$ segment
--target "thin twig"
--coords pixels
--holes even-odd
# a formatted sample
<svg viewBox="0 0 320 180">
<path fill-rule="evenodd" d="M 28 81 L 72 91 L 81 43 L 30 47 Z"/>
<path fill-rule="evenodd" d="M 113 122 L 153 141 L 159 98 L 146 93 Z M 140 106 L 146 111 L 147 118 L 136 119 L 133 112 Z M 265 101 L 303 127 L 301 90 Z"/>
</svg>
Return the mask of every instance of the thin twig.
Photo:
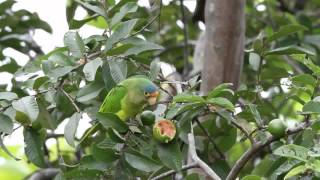
<svg viewBox="0 0 320 180">
<path fill-rule="evenodd" d="M 272 142 L 277 141 L 280 139 L 279 137 L 271 136 L 264 142 L 266 143 L 258 142 L 252 145 L 252 147 L 245 152 L 235 164 L 232 168 L 227 177 L 226 180 L 233 180 L 237 177 L 241 170 L 246 164 L 254 155 L 260 151 L 265 147 L 271 144 Z M 287 132 L 288 135 L 291 135 L 299 132 L 305 128 L 310 126 L 311 123 L 307 122 L 299 126 L 292 129 L 289 129 Z"/>
<path fill-rule="evenodd" d="M 144 26 L 139 30 L 133 33 L 126 37 L 122 38 L 114 43 L 112 44 L 116 44 L 120 42 L 121 42 L 126 39 L 134 36 L 140 33 L 148 27 L 159 17 L 160 17 L 160 12 L 158 15 L 154 17 Z M 93 53 L 89 55 L 88 55 L 86 59 L 93 59 L 99 56 L 104 52 L 102 51 L 97 51 Z"/>
<path fill-rule="evenodd" d="M 178 172 L 174 170 L 170 170 L 155 177 L 151 178 L 151 180 L 158 180 L 169 176 L 177 173 Z M 181 171 L 182 171 L 194 168 L 198 168 L 200 166 L 195 162 L 192 163 L 187 165 L 182 166 Z"/>
<path fill-rule="evenodd" d="M 255 142 L 256 141 L 252 138 L 253 137 L 249 135 L 251 134 L 247 132 L 245 128 L 240 125 L 239 123 L 234 120 L 232 120 L 231 123 L 237 128 L 250 140 L 251 144 L 254 144 Z"/>
<path fill-rule="evenodd" d="M 189 133 L 188 136 L 189 148 L 189 152 L 191 157 L 194 162 L 196 162 L 203 171 L 214 180 L 221 180 L 221 179 L 208 165 L 199 158 L 196 152 L 194 136 L 193 133 Z"/>
<path fill-rule="evenodd" d="M 182 17 L 183 26 L 184 40 L 184 62 L 183 77 L 187 77 L 186 76 L 189 72 L 189 65 L 188 58 L 189 54 L 188 45 L 188 30 L 187 25 L 188 27 L 186 16 L 185 16 L 183 0 L 180 0 L 180 5 Z"/>
<path fill-rule="evenodd" d="M 79 108 L 71 96 L 62 88 L 61 89 L 62 93 L 67 97 L 72 104 L 76 111 L 79 113 L 81 112 L 80 108 Z"/>
<path fill-rule="evenodd" d="M 203 132 L 204 132 L 208 139 L 210 141 L 214 148 L 216 150 L 220 157 L 220 159 L 224 160 L 225 158 L 224 154 L 223 154 L 219 148 L 210 135 L 207 130 L 203 127 L 201 123 L 198 119 L 199 118 L 195 118 L 195 120 L 198 125 Z"/>
<path fill-rule="evenodd" d="M 116 44 L 126 39 L 134 36 L 140 33 L 146 29 L 148 27 L 154 22 L 155 22 L 155 21 L 160 15 L 160 13 L 154 17 L 144 26 L 139 30 L 133 33 L 126 37 L 119 40 L 114 43 L 115 44 Z"/>
</svg>

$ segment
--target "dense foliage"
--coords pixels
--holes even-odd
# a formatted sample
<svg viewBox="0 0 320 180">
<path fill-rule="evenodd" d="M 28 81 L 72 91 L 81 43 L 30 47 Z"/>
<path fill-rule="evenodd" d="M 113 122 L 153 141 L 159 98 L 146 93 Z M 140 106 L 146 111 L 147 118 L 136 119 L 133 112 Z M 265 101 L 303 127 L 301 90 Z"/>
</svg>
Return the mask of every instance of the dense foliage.
<svg viewBox="0 0 320 180">
<path fill-rule="evenodd" d="M 162 6 L 158 0 L 149 8 L 137 6 L 136 1 L 122 0 L 116 4 L 114 0 L 98 1 L 69 1 L 66 7 L 67 19 L 70 30 L 63 38 L 65 47 L 58 47 L 45 55 L 32 39 L 30 33 L 38 28 L 51 32 L 50 26 L 35 15 L 24 10 L 14 12 L 11 8 L 15 1 L 7 0 L 0 4 L 0 50 L 10 47 L 29 56 L 31 60 L 21 68 L 16 62 L 20 60 L 6 57 L 1 53 L 0 72 L 7 72 L 13 75 L 12 88 L 0 86 L 0 144 L 2 148 L 1 155 L 7 159 L 25 159 L 3 143 L 4 138 L 18 128 L 23 128 L 25 155 L 28 161 L 39 168 L 56 170 L 55 179 L 129 179 L 133 177 L 144 179 L 152 178 L 170 170 L 177 170 L 177 176 L 187 179 L 202 179 L 202 175 L 192 173 L 187 175 L 187 170 L 180 171 L 184 165 L 188 164 L 189 132 L 195 137 L 197 153 L 202 160 L 223 179 L 236 171 L 235 167 L 241 168 L 240 174 L 234 174 L 244 179 L 275 179 L 308 177 L 312 178 L 320 177 L 319 131 L 320 127 L 318 116 L 320 112 L 320 105 L 318 88 L 320 72 L 319 59 L 320 46 L 319 15 L 317 11 L 320 7 L 319 1 L 311 0 L 297 6 L 299 1 L 287 1 L 263 0 L 247 1 L 246 10 L 246 54 L 240 86 L 237 90 L 230 83 L 223 83 L 204 96 L 198 91 L 201 80 L 200 75 L 184 76 L 182 81 L 174 80 L 174 76 L 166 77 L 160 68 L 164 61 L 175 67 L 177 76 L 183 72 L 184 64 L 183 57 L 185 46 L 189 47 L 189 59 L 191 63 L 193 47 L 190 39 L 195 40 L 199 32 L 198 25 L 191 22 L 191 13 L 187 8 L 183 7 L 188 24 L 183 26 L 179 1 L 172 1 L 168 4 Z M 113 116 L 97 116 L 97 112 L 105 96 L 116 84 L 133 75 L 143 75 L 150 78 L 160 87 L 162 95 L 157 107 L 146 107 L 156 113 L 156 119 L 169 119 L 174 121 L 177 128 L 177 134 L 173 141 L 166 143 L 161 143 L 153 137 L 153 125 L 142 123 L 139 114 L 128 122 L 124 122 Z M 101 127 L 98 132 L 87 131 L 80 137 L 75 137 L 78 125 L 81 124 L 84 116 L 89 116 L 93 125 L 99 123 Z M 103 34 L 96 34 L 81 38 L 76 29 L 81 28 L 85 23 L 105 30 Z M 282 119 L 285 124 L 274 137 L 268 130 L 268 123 L 274 119 Z M 75 10 L 80 6 L 87 11 L 88 15 L 84 20 L 74 20 Z M 64 134 L 55 134 L 55 130 L 63 121 L 67 121 Z M 57 146 L 47 147 L 45 142 L 55 138 Z M 188 37 L 184 36 L 183 28 L 188 28 Z M 184 38 L 189 39 L 189 43 L 185 45 Z"/>
</svg>

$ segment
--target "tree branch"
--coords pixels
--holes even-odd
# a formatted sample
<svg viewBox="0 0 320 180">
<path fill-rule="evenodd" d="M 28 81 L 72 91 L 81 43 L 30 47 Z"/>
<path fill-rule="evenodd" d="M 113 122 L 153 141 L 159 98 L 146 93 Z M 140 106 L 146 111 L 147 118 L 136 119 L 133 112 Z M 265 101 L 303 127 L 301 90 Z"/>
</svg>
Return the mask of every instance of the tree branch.
<svg viewBox="0 0 320 180">
<path fill-rule="evenodd" d="M 233 120 L 230 122 L 237 128 L 250 140 L 251 144 L 254 144 L 255 142 L 255 141 L 250 134 L 246 131 L 244 127 L 243 127 L 237 122 Z"/>
<path fill-rule="evenodd" d="M 256 143 L 252 145 L 252 147 L 245 152 L 235 164 L 232 168 L 226 179 L 227 180 L 233 180 L 237 177 L 241 170 L 245 165 L 256 153 L 260 151 L 265 147 L 271 144 L 272 142 L 277 141 L 282 138 L 279 138 L 274 136 L 270 136 L 265 143 L 259 142 Z M 291 135 L 299 132 L 305 128 L 310 126 L 311 123 L 307 122 L 303 123 L 299 126 L 288 130 L 286 134 Z M 310 117 L 308 116 L 305 118 L 307 119 Z"/>
<path fill-rule="evenodd" d="M 151 178 L 151 180 L 158 180 L 169 176 L 177 173 L 178 172 L 174 170 L 170 170 L 170 171 L 165 172 L 155 177 Z M 182 166 L 181 171 L 182 171 L 190 169 L 199 167 L 199 165 L 195 162 L 187 165 Z"/>
<path fill-rule="evenodd" d="M 184 10 L 183 0 L 180 0 L 180 5 L 182 17 L 182 21 L 184 25 L 183 27 L 184 39 L 184 64 L 183 75 L 185 78 L 188 73 L 189 71 L 189 65 L 188 58 L 189 54 L 188 45 L 188 32 L 187 25 L 188 27 L 187 21 Z"/>
<path fill-rule="evenodd" d="M 79 108 L 71 96 L 62 88 L 61 89 L 62 93 L 67 97 L 72 104 L 75 109 L 78 113 L 81 112 L 80 108 Z"/>
<path fill-rule="evenodd" d="M 197 163 L 200 168 L 210 177 L 214 180 L 221 180 L 221 179 L 208 165 L 199 158 L 196 152 L 194 136 L 193 133 L 189 133 L 188 136 L 189 148 L 189 152 L 192 159 L 195 163 Z"/>
<path fill-rule="evenodd" d="M 59 169 L 55 168 L 46 168 L 48 169 L 43 169 L 39 170 L 34 173 L 28 178 L 26 179 L 31 180 L 38 180 L 53 179 L 60 171 Z"/>
</svg>

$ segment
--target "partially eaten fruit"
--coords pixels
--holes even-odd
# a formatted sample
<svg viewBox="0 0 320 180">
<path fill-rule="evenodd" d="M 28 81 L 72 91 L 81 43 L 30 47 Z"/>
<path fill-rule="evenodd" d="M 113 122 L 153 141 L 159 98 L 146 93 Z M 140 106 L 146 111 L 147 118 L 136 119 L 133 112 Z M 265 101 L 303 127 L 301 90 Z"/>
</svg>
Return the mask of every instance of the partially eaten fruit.
<svg viewBox="0 0 320 180">
<path fill-rule="evenodd" d="M 154 124 L 153 129 L 153 137 L 159 141 L 163 143 L 167 143 L 173 140 L 176 134 L 176 128 L 173 122 L 169 120 L 165 119 L 161 119 Z"/>
</svg>

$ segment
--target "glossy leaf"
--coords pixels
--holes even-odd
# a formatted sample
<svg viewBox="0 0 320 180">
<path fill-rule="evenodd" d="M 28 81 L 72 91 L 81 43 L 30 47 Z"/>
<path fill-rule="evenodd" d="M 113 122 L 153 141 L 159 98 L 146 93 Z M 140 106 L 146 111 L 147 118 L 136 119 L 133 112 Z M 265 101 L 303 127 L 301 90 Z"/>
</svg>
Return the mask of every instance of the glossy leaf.
<svg viewBox="0 0 320 180">
<path fill-rule="evenodd" d="M 86 64 L 85 65 L 83 69 L 84 75 L 85 73 L 85 78 L 89 81 L 94 81 L 95 79 L 96 73 L 98 68 L 102 66 L 103 63 L 101 59 L 97 58 L 98 59 L 93 59 L 95 60 L 90 61 Z"/>
<path fill-rule="evenodd" d="M 123 6 L 121 7 L 119 12 L 115 14 L 111 20 L 111 24 L 109 25 L 113 26 L 120 22 L 126 15 L 126 14 L 136 12 L 138 8 L 137 4 L 133 2 L 129 2 L 127 3 Z"/>
<path fill-rule="evenodd" d="M 269 42 L 280 39 L 281 38 L 289 35 L 300 31 L 304 31 L 308 29 L 304 26 L 297 24 L 289 24 L 291 25 L 287 25 L 280 27 L 279 31 L 276 32 L 269 37 L 267 39 L 268 43 Z"/>
<path fill-rule="evenodd" d="M 159 60 L 155 60 L 151 62 L 150 65 L 150 76 L 151 80 L 155 80 L 160 72 L 161 68 L 161 62 L 160 64 Z"/>
<path fill-rule="evenodd" d="M 121 120 L 117 115 L 110 113 L 103 113 L 99 112 L 97 115 L 97 117 L 99 121 L 106 129 L 111 128 L 113 128 L 117 130 L 118 132 L 123 133 L 127 131 L 129 127 L 128 126 L 128 125 Z"/>
<path fill-rule="evenodd" d="M 284 157 L 292 158 L 307 162 L 308 160 L 308 149 L 302 146 L 291 144 L 287 145 L 284 145 L 280 147 L 273 152 L 273 154 Z"/>
<path fill-rule="evenodd" d="M 120 23 L 119 24 L 112 35 L 109 37 L 106 43 L 105 51 L 107 51 L 111 49 L 114 44 L 125 38 L 129 36 L 131 31 L 132 31 L 138 20 L 139 19 L 133 19 L 131 20 L 130 20 Z"/>
<path fill-rule="evenodd" d="M 37 118 L 39 114 L 39 108 L 37 102 L 33 96 L 27 96 L 12 102 L 12 104 L 13 108 L 22 113 L 23 113 L 29 117 L 31 121 L 35 121 Z"/>
<path fill-rule="evenodd" d="M 204 102 L 205 100 L 201 97 L 196 95 L 183 93 L 184 94 L 179 94 L 173 98 L 173 101 L 179 103 L 185 103 L 190 102 L 194 103 L 199 102 Z"/>
<path fill-rule="evenodd" d="M 13 123 L 9 116 L 8 116 L 4 114 L 0 114 L 0 133 L 5 134 L 11 134 L 13 130 Z"/>
<path fill-rule="evenodd" d="M 17 99 L 18 99 L 18 97 L 16 93 L 10 92 L 0 92 L 0 100 L 4 100 L 11 101 Z"/>
<path fill-rule="evenodd" d="M 311 101 L 307 102 L 303 107 L 302 110 L 304 113 L 318 113 L 316 114 L 320 113 L 320 102 L 318 101 Z"/>
<path fill-rule="evenodd" d="M 25 153 L 28 159 L 34 164 L 39 167 L 45 167 L 46 165 L 44 157 L 45 157 L 44 152 L 43 143 L 44 145 L 44 140 L 41 136 L 39 132 L 33 129 L 29 128 L 25 128 L 23 133 L 24 137 L 25 147 Z"/>
<path fill-rule="evenodd" d="M 296 46 L 287 46 L 285 47 L 281 47 L 274 49 L 271 50 L 266 52 L 265 55 L 286 55 L 299 54 L 303 54 L 314 55 L 316 54 L 312 51 L 308 49 L 302 47 Z"/>
<path fill-rule="evenodd" d="M 127 65 L 126 60 L 122 59 L 113 59 L 109 61 L 108 61 L 110 68 L 110 73 L 114 81 L 114 82 L 118 83 L 126 79 L 127 75 Z"/>
<path fill-rule="evenodd" d="M 64 44 L 69 48 L 71 55 L 77 58 L 82 58 L 85 52 L 85 46 L 83 41 L 78 33 L 79 32 L 68 31 L 64 36 Z"/>
<path fill-rule="evenodd" d="M 73 114 L 70 118 L 68 122 L 65 127 L 64 131 L 64 135 L 67 142 L 70 146 L 75 147 L 75 141 L 74 143 L 75 137 L 75 136 L 78 126 L 79 122 L 81 118 L 82 114 L 77 112 L 78 113 Z"/>
<path fill-rule="evenodd" d="M 292 169 L 288 172 L 284 178 L 285 180 L 295 176 L 302 173 L 306 171 L 307 169 L 305 165 L 301 165 L 299 166 L 298 166 Z"/>
<path fill-rule="evenodd" d="M 177 171 L 178 171 L 182 168 L 183 158 L 183 157 L 178 144 L 176 141 L 172 141 L 171 143 L 165 144 L 158 144 L 158 156 L 161 162 L 168 167 Z"/>
<path fill-rule="evenodd" d="M 137 154 L 125 153 L 125 158 L 126 162 L 132 166 L 134 168 L 143 171 L 147 172 L 151 172 L 159 170 L 161 167 L 161 165 L 155 161 L 147 157 L 142 155 L 143 154 Z"/>
<path fill-rule="evenodd" d="M 228 99 L 220 97 L 216 97 L 218 98 L 212 98 L 207 100 L 207 103 L 214 104 L 212 105 L 217 105 L 227 109 L 231 111 L 234 111 L 234 106 Z"/>
<path fill-rule="evenodd" d="M 99 94 L 103 89 L 104 88 L 102 83 L 96 82 L 87 85 L 80 89 L 76 97 L 76 100 L 79 102 L 86 102 L 90 100 L 91 100 L 99 95 Z"/>
</svg>

